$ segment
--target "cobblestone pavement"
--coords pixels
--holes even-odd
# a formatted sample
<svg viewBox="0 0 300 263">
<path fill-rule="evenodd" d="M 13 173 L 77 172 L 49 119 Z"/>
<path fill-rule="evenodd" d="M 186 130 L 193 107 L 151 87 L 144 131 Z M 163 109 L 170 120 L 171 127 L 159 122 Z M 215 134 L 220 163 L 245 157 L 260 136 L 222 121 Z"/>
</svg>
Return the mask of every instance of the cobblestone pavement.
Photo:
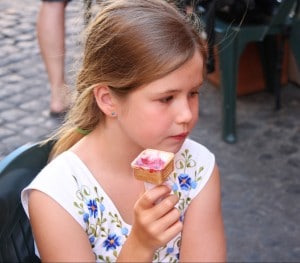
<svg viewBox="0 0 300 263">
<path fill-rule="evenodd" d="M 214 152 L 221 171 L 222 181 L 223 208 L 228 244 L 228 262 L 300 262 L 300 214 L 299 210 L 300 194 L 300 88 L 290 84 L 283 88 L 283 109 L 277 113 L 273 109 L 273 95 L 263 92 L 253 95 L 239 98 L 237 104 L 237 124 L 239 140 L 235 145 L 228 145 L 220 139 L 221 129 L 220 90 L 207 84 L 201 97 L 200 121 L 191 137 L 204 144 Z M 37 45 L 35 33 L 35 22 L 39 2 L 32 0 L 0 0 L 0 159 L 19 146 L 27 142 L 40 140 L 55 130 L 60 123 L 49 117 L 48 108 L 50 90 Z M 67 63 L 66 70 L 70 84 L 72 81 L 74 56 L 76 52 L 77 35 L 82 28 L 82 7 L 79 1 L 74 1 L 67 7 Z"/>
</svg>

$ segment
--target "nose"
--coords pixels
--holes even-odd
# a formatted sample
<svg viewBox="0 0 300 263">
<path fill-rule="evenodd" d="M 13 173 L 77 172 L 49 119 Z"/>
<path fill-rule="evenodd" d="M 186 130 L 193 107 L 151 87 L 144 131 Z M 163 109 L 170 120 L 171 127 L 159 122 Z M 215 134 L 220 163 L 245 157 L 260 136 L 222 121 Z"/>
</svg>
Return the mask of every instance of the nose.
<svg viewBox="0 0 300 263">
<path fill-rule="evenodd" d="M 177 109 L 176 118 L 176 122 L 179 124 L 185 123 L 189 123 L 193 118 L 193 105 L 189 103 L 189 101 L 188 100 L 184 100 L 178 107 Z"/>
</svg>

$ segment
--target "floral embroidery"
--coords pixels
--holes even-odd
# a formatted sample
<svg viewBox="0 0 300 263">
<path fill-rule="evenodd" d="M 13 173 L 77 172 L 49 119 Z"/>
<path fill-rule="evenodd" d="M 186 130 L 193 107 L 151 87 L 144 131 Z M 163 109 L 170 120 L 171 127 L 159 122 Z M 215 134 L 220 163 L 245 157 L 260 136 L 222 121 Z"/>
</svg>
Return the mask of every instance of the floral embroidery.
<svg viewBox="0 0 300 263">
<path fill-rule="evenodd" d="M 175 164 L 176 172 L 173 173 L 171 180 L 173 181 L 172 188 L 173 192 L 178 195 L 179 201 L 177 207 L 181 212 L 180 220 L 183 222 L 184 220 L 184 214 L 186 210 L 192 199 L 190 198 L 189 194 L 192 189 L 196 189 L 199 182 L 202 178 L 201 172 L 203 171 L 204 167 L 198 167 L 196 162 L 193 158 L 188 149 L 186 149 L 180 153 L 179 158 L 176 159 Z M 175 256 L 173 251 L 180 251 L 181 234 L 174 242 L 165 247 L 167 256 L 169 256 L 169 262 L 177 262 L 179 259 L 179 252 Z M 155 255 L 159 262 L 162 261 L 156 253 Z M 177 247 L 177 249 L 174 248 Z"/>
<path fill-rule="evenodd" d="M 106 240 L 104 241 L 103 246 L 104 247 L 106 248 L 106 252 L 107 251 L 111 249 L 116 249 L 118 245 L 119 246 L 121 245 L 120 241 L 120 237 L 115 234 L 109 234 Z"/>
<path fill-rule="evenodd" d="M 92 217 L 96 218 L 98 214 L 98 208 L 96 202 L 96 200 L 89 200 L 87 204 L 89 212 L 90 212 L 90 216 L 94 216 Z M 86 213 L 85 216 L 86 218 Z"/>
<path fill-rule="evenodd" d="M 174 182 L 172 188 L 173 192 L 177 194 L 182 202 L 183 201 L 185 202 L 179 207 L 181 211 L 184 211 L 184 209 L 189 203 L 191 201 L 189 197 L 184 201 L 182 196 L 183 194 L 188 195 L 189 191 L 190 191 L 197 188 L 198 183 L 202 178 L 203 177 L 199 174 L 203 171 L 204 167 L 202 166 L 198 168 L 197 165 L 196 161 L 191 157 L 193 156 L 189 153 L 189 149 L 185 149 L 180 155 L 180 158 L 177 159 L 175 163 L 176 171 L 173 175 L 174 179 Z M 178 185 L 179 183 L 179 186 L 182 191 L 179 191 Z M 182 171 L 178 176 L 178 172 L 179 172 Z"/>
<path fill-rule="evenodd" d="M 185 191 L 189 191 L 196 188 L 198 183 L 201 179 L 203 177 L 199 176 L 199 175 L 204 168 L 201 166 L 197 171 L 196 162 L 193 158 L 192 160 L 192 155 L 190 154 L 188 149 L 185 149 L 181 154 L 182 158 L 179 158 L 176 162 L 176 168 L 179 170 L 183 170 L 183 171 L 178 177 L 179 184 L 181 189 Z M 194 173 L 194 178 L 190 177 L 192 173 L 187 173 L 187 169 L 191 168 L 195 168 Z M 174 176 L 177 177 L 177 174 Z"/>
<path fill-rule="evenodd" d="M 171 240 L 167 245 L 157 250 L 154 256 L 153 260 L 157 262 L 166 262 L 168 259 L 168 262 L 178 262 L 180 254 L 178 253 L 174 254 L 175 252 L 179 252 L 180 251 L 181 235 L 178 235 L 175 239 Z"/>
<path fill-rule="evenodd" d="M 82 216 L 83 221 L 85 224 L 85 230 L 88 236 L 91 246 L 93 249 L 99 246 L 98 242 L 102 242 L 102 247 L 107 251 L 112 251 L 112 254 L 106 254 L 105 258 L 102 254 L 105 254 L 100 250 L 96 251 L 102 255 L 96 255 L 97 259 L 107 262 L 115 262 L 118 254 L 118 250 L 122 245 L 127 237 L 129 232 L 129 230 L 123 223 L 119 218 L 117 214 L 108 213 L 109 217 L 104 213 L 106 210 L 104 199 L 104 197 L 98 193 L 98 189 L 95 185 L 92 192 L 89 187 L 84 185 L 80 185 L 76 177 L 74 175 L 73 177 L 76 182 L 77 186 L 76 196 L 77 200 L 72 203 L 78 210 L 78 214 Z M 111 233 L 112 229 L 119 231 L 119 233 Z M 111 228 L 105 226 L 108 222 L 111 223 Z M 123 241 L 122 237 L 126 237 Z"/>
<path fill-rule="evenodd" d="M 188 191 L 191 187 L 191 179 L 188 174 L 180 174 L 178 178 L 180 186 L 181 189 L 185 191 Z"/>
<path fill-rule="evenodd" d="M 108 262 L 115 262 L 122 246 L 126 240 L 130 232 L 130 228 L 128 228 L 126 224 L 112 208 L 110 204 L 110 200 L 106 200 L 107 197 L 95 186 L 87 186 L 80 183 L 74 175 L 73 177 L 77 185 L 76 200 L 72 203 L 81 217 L 92 248 L 95 254 L 97 261 Z M 176 155 L 175 166 L 175 170 L 170 177 L 170 181 L 172 181 L 172 190 L 179 197 L 179 201 L 177 207 L 181 212 L 180 220 L 183 221 L 185 212 L 191 201 L 192 190 L 197 188 L 199 183 L 202 179 L 203 166 L 199 166 L 188 149 L 184 149 Z M 153 257 L 153 261 L 158 262 L 178 262 L 180 253 L 181 233 L 164 246 L 157 250 Z"/>
</svg>

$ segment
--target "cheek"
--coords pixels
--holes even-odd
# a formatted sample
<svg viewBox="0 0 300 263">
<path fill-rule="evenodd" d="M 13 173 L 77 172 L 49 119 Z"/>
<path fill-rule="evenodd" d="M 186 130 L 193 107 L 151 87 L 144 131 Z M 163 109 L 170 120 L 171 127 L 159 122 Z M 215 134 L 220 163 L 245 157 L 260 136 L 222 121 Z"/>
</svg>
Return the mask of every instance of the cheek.
<svg viewBox="0 0 300 263">
<path fill-rule="evenodd" d="M 197 100 L 197 103 L 196 101 L 192 107 L 192 113 L 193 117 L 192 124 L 194 126 L 198 120 L 199 118 L 199 103 Z"/>
<path fill-rule="evenodd" d="M 141 127 L 139 128 L 149 135 L 153 134 L 153 135 L 161 133 L 162 131 L 166 131 L 171 124 L 172 122 L 172 118 L 165 113 L 160 112 L 156 110 L 152 110 L 148 109 L 147 111 L 141 111 L 137 114 L 136 119 L 136 125 Z"/>
<path fill-rule="evenodd" d="M 133 100 L 131 106 L 127 108 L 127 110 L 124 114 L 125 118 L 130 119 L 130 122 L 135 122 L 136 125 L 146 126 L 148 127 L 149 126 L 153 128 L 159 123 L 161 124 L 165 122 L 166 117 L 164 113 L 159 107 L 159 106 L 152 102 L 139 100 L 141 101 L 138 102 Z"/>
<path fill-rule="evenodd" d="M 162 135 L 162 125 L 144 116 L 141 112 L 133 114 L 129 113 L 126 117 L 124 116 L 119 122 L 122 131 L 124 136 L 128 138 L 133 144 L 137 145 L 142 148 L 150 148 L 154 146 L 152 145 L 157 145 Z"/>
<path fill-rule="evenodd" d="M 194 106 L 193 109 L 193 114 L 196 119 L 198 119 L 199 115 L 199 106 L 200 106 L 198 101 L 197 101 Z"/>
<path fill-rule="evenodd" d="M 124 117 L 123 124 L 126 125 L 127 129 L 132 131 L 132 136 L 134 136 L 136 140 L 143 140 L 145 144 L 147 142 L 151 143 L 161 137 L 165 135 L 165 134 L 170 128 L 172 124 L 172 118 L 165 112 L 160 111 L 157 106 L 150 105 L 146 103 L 137 108 L 139 110 L 133 110 L 133 108 L 130 108 Z"/>
<path fill-rule="evenodd" d="M 125 126 L 127 130 L 128 129 L 132 129 L 132 131 L 136 133 L 140 133 L 140 137 L 145 131 L 150 130 L 152 125 L 153 125 L 153 119 L 152 121 L 153 116 L 150 111 L 141 105 L 136 106 L 138 107 L 129 107 L 125 110 L 123 110 L 121 115 L 119 116 L 119 120 L 124 128 Z"/>
</svg>

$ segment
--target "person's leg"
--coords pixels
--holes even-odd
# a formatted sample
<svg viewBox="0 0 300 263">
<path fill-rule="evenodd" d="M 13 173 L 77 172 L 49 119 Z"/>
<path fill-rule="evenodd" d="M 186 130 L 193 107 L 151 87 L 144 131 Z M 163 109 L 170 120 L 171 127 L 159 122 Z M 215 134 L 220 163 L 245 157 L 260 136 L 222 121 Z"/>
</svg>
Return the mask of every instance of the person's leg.
<svg viewBox="0 0 300 263">
<path fill-rule="evenodd" d="M 51 90 L 50 112 L 55 113 L 64 111 L 68 105 L 67 90 L 65 86 L 64 74 L 65 60 L 65 7 L 67 2 L 62 1 L 54 2 L 43 1 L 40 10 L 37 21 L 37 32 L 38 40 L 42 57 L 48 74 Z"/>
</svg>

